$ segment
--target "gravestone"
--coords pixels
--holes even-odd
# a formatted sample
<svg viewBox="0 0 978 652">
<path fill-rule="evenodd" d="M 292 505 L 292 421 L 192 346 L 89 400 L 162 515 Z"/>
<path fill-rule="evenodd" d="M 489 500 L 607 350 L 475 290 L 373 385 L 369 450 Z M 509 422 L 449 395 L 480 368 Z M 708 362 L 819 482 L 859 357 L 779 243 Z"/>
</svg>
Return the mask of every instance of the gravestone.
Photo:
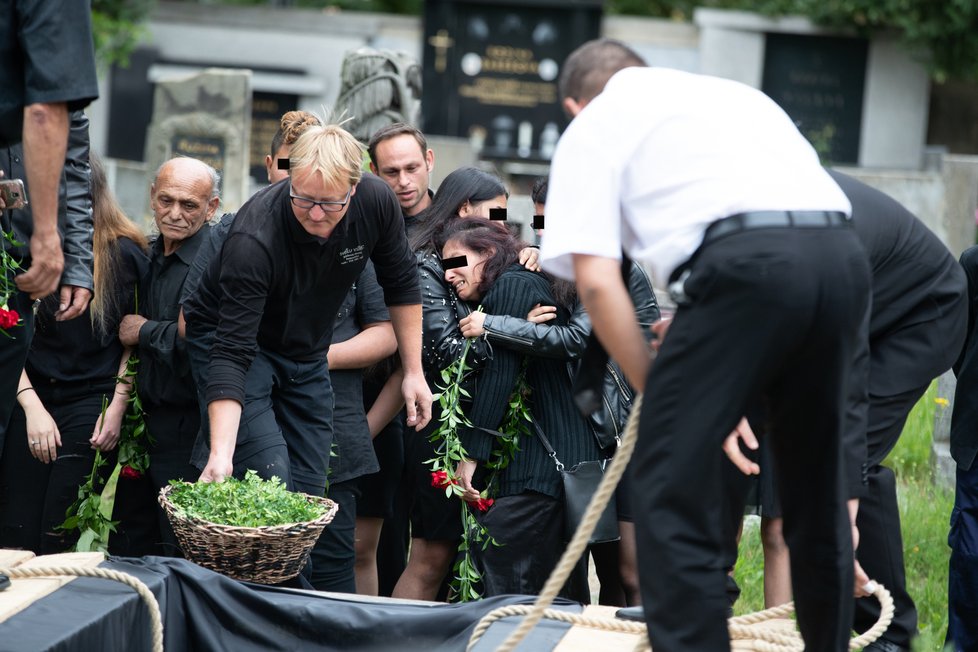
<svg viewBox="0 0 978 652">
<path fill-rule="evenodd" d="M 147 128 L 152 115 L 153 105 L 153 90 L 147 79 L 149 70 L 159 57 L 159 51 L 155 48 L 143 46 L 135 49 L 129 57 L 129 65 L 125 66 L 114 64 L 111 73 L 111 93 L 108 99 L 109 107 L 109 123 L 107 145 L 108 158 L 121 159 L 128 161 L 144 161 Z"/>
<path fill-rule="evenodd" d="M 770 33 L 766 35 L 763 73 L 761 89 L 783 108 L 827 163 L 854 163 L 858 162 L 868 46 L 866 39 L 830 36 Z"/>
<path fill-rule="evenodd" d="M 956 381 L 954 374 L 949 370 L 937 378 L 937 403 L 934 414 L 934 425 L 932 447 L 932 457 L 934 465 L 935 479 L 938 484 L 947 487 L 954 487 L 956 465 L 950 454 L 950 431 L 951 417 L 953 410 Z"/>
<path fill-rule="evenodd" d="M 249 195 L 249 165 L 252 97 L 250 71 L 211 68 L 199 73 L 159 81 L 155 89 L 152 119 L 147 136 L 146 155 L 150 183 L 160 165 L 171 158 L 181 155 L 197 158 L 215 168 L 222 176 L 221 191 L 222 211 L 236 211 Z"/>
<path fill-rule="evenodd" d="M 566 120 L 559 104 L 557 81 L 563 61 L 577 46 L 601 34 L 601 0 L 569 2 L 554 0 L 500 0 L 495 2 L 460 0 L 428 0 L 425 5 L 424 25 L 422 105 L 423 130 L 427 133 L 466 138 L 482 157 L 514 160 L 549 161 Z"/>
<path fill-rule="evenodd" d="M 270 153 L 271 142 L 279 128 L 282 116 L 288 112 L 298 108 L 298 94 L 264 92 L 254 91 L 252 101 L 252 118 L 249 168 L 251 177 L 261 186 L 267 184 L 267 171 L 265 165 L 265 156 Z"/>
</svg>

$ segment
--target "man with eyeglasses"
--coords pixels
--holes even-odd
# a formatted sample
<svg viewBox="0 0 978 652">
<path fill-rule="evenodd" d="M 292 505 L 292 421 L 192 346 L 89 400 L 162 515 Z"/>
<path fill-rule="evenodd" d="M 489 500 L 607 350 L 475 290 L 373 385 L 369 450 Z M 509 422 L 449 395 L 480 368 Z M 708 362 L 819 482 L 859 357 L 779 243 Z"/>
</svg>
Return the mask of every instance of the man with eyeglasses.
<svg viewBox="0 0 978 652">
<path fill-rule="evenodd" d="M 187 336 L 194 360 L 206 360 L 203 391 L 208 406 L 209 434 L 195 453 L 195 461 L 203 466 L 201 481 L 216 481 L 254 469 L 263 477 L 279 476 L 290 489 L 316 495 L 324 495 L 332 438 L 332 394 L 326 360 L 338 308 L 369 259 L 373 261 L 390 313 L 405 374 L 402 386 L 410 426 L 421 428 L 430 420 L 431 396 L 421 370 L 421 313 L 419 283 L 413 255 L 408 247 L 396 198 L 384 182 L 361 171 L 362 150 L 358 141 L 336 125 L 310 127 L 290 148 L 290 183 L 279 183 L 259 192 L 240 209 L 220 253 L 204 273 L 197 290 L 184 304 Z"/>
</svg>

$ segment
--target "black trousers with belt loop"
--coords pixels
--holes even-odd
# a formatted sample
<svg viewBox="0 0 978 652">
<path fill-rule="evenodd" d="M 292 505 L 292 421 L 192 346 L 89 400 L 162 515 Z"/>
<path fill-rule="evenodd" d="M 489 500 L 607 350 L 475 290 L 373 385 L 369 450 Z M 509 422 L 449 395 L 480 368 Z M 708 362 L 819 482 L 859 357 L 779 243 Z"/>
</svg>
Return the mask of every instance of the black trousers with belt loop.
<svg viewBox="0 0 978 652">
<path fill-rule="evenodd" d="M 853 550 L 846 506 L 847 490 L 841 443 L 849 369 L 870 290 L 869 268 L 856 236 L 838 214 L 806 214 L 797 222 L 787 212 L 714 229 L 672 289 L 679 307 L 647 381 L 638 442 L 631 466 L 641 589 L 651 643 L 656 652 L 728 650 L 725 543 L 732 534 L 725 525 L 721 444 L 753 401 L 765 399 L 772 413 L 773 451 L 780 471 L 779 488 L 784 510 L 784 536 L 791 549 L 792 576 L 799 626 L 808 650 L 846 650 L 853 613 Z"/>
</svg>

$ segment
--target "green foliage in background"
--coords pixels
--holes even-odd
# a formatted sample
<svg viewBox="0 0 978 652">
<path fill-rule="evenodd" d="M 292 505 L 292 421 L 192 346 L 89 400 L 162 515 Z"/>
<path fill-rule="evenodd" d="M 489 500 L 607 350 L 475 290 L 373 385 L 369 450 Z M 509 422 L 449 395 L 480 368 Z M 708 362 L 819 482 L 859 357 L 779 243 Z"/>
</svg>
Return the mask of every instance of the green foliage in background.
<svg viewBox="0 0 978 652">
<path fill-rule="evenodd" d="M 145 33 L 145 22 L 155 4 L 155 0 L 92 0 L 91 8 L 92 14 L 92 25 L 97 59 L 102 66 L 110 66 L 114 64 L 127 65 L 129 56 Z"/>
<path fill-rule="evenodd" d="M 953 498 L 953 489 L 935 486 L 934 481 L 931 447 L 935 410 L 949 409 L 945 397 L 937 396 L 935 383 L 911 412 L 899 442 L 884 463 L 895 471 L 897 478 L 908 592 L 917 605 L 919 636 L 913 645 L 916 652 L 933 652 L 942 650 L 947 624 L 947 572 L 950 552 L 946 541 Z M 735 576 L 742 590 L 741 596 L 734 609 L 737 615 L 763 610 L 763 557 L 759 534 L 759 518 L 749 518 L 745 524 Z"/>
<path fill-rule="evenodd" d="M 696 6 L 751 11 L 774 17 L 789 15 L 807 16 L 815 23 L 829 27 L 853 29 L 863 35 L 892 30 L 899 34 L 907 47 L 925 58 L 935 79 L 940 82 L 950 78 L 978 79 L 978 40 L 974 36 L 978 28 L 978 2 L 972 0 L 674 0 L 608 0 L 605 7 L 609 13 L 641 15 L 689 20 Z"/>
</svg>

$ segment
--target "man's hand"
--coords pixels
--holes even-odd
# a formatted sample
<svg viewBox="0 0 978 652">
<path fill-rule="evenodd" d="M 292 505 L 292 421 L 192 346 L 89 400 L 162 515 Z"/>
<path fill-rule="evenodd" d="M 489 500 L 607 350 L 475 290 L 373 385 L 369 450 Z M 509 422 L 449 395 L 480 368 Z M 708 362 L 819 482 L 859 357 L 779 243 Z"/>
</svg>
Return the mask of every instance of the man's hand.
<svg viewBox="0 0 978 652">
<path fill-rule="evenodd" d="M 458 463 L 456 470 L 456 477 L 460 486 L 463 490 L 463 494 L 460 496 L 462 500 L 469 502 L 473 502 L 481 498 L 481 493 L 472 486 L 472 479 L 477 466 L 476 461 L 471 461 L 463 460 Z"/>
<path fill-rule="evenodd" d="M 653 334 L 653 338 L 651 342 L 651 347 L 657 353 L 664 340 L 672 321 L 672 318 L 662 318 L 651 324 L 651 330 Z"/>
<path fill-rule="evenodd" d="M 541 267 L 538 263 L 539 257 L 539 250 L 534 247 L 526 247 L 519 252 L 519 263 L 524 266 L 527 270 L 537 272 L 541 271 Z"/>
<path fill-rule="evenodd" d="M 472 338 L 481 336 L 485 333 L 484 326 L 486 315 L 480 311 L 474 311 L 459 321 L 459 324 L 462 335 L 467 338 Z"/>
<path fill-rule="evenodd" d="M 181 338 L 186 339 L 186 322 L 183 310 L 182 306 L 178 315 L 178 336 Z"/>
<path fill-rule="evenodd" d="M 139 346 L 139 333 L 142 326 L 148 321 L 147 318 L 137 314 L 130 314 L 123 317 L 120 323 L 119 330 L 119 340 L 124 346 L 131 347 Z"/>
<path fill-rule="evenodd" d="M 88 307 L 93 294 L 91 290 L 78 286 L 62 285 L 60 289 L 60 295 L 59 308 L 55 315 L 56 321 L 66 321 L 77 317 L 83 314 Z"/>
<path fill-rule="evenodd" d="M 233 464 L 231 459 L 227 459 L 217 456 L 212 452 L 204 469 L 199 478 L 198 482 L 221 482 L 232 475 L 233 471 Z"/>
<path fill-rule="evenodd" d="M 417 431 L 421 431 L 431 419 L 432 395 L 422 374 L 416 373 L 412 374 L 406 373 L 400 387 L 404 396 L 407 415 L 407 426 L 412 427 Z"/>
<path fill-rule="evenodd" d="M 738 424 L 724 442 L 723 449 L 730 461 L 745 475 L 756 475 L 760 473 L 760 466 L 746 457 L 741 450 L 739 443 L 741 439 L 750 450 L 758 450 L 758 442 L 746 418 L 742 418 Z"/>
<path fill-rule="evenodd" d="M 30 240 L 31 266 L 26 272 L 15 277 L 15 283 L 20 290 L 29 294 L 32 299 L 38 299 L 43 298 L 55 292 L 64 268 L 64 259 L 60 237 L 57 230 L 49 231 L 34 232 Z"/>
<path fill-rule="evenodd" d="M 854 558 L 854 597 L 865 597 L 874 593 L 876 589 L 876 583 L 869 578 L 867 573 L 862 568 L 858 561 Z M 849 517 L 852 535 L 853 547 L 853 554 L 858 549 L 859 541 L 859 532 L 856 522 L 859 505 L 859 499 L 851 499 L 847 501 L 847 509 Z"/>
</svg>

